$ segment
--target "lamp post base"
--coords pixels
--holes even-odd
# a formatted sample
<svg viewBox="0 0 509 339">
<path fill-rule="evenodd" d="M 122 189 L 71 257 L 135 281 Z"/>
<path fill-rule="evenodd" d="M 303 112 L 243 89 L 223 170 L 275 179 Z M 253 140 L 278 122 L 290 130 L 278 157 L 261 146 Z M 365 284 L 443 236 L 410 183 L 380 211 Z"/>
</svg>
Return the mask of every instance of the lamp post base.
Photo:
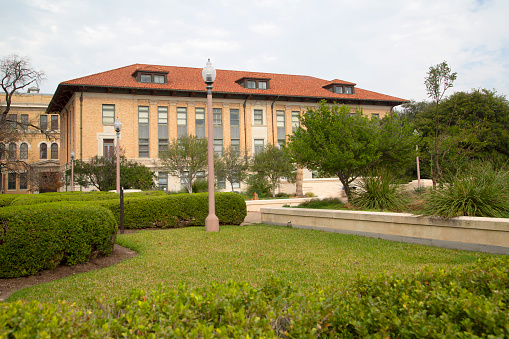
<svg viewBox="0 0 509 339">
<path fill-rule="evenodd" d="M 219 220 L 217 216 L 213 214 L 209 214 L 205 220 L 205 230 L 207 231 L 214 232 L 218 232 L 219 230 Z"/>
</svg>

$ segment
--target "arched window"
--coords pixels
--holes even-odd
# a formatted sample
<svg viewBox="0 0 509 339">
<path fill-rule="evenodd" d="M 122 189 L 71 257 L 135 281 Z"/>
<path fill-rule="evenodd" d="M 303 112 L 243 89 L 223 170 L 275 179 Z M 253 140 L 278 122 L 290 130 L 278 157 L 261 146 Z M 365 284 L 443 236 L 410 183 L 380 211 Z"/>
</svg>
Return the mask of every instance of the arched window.
<svg viewBox="0 0 509 339">
<path fill-rule="evenodd" d="M 51 159 L 58 159 L 58 144 L 54 143 L 51 146 Z"/>
<path fill-rule="evenodd" d="M 20 159 L 24 160 L 28 159 L 28 144 L 26 143 L 22 143 L 20 146 Z"/>
<path fill-rule="evenodd" d="M 14 143 L 10 143 L 9 146 L 9 160 L 16 160 L 17 154 L 17 145 Z"/>
<path fill-rule="evenodd" d="M 47 159 L 47 145 L 44 143 L 43 142 L 40 146 L 40 159 Z"/>
</svg>

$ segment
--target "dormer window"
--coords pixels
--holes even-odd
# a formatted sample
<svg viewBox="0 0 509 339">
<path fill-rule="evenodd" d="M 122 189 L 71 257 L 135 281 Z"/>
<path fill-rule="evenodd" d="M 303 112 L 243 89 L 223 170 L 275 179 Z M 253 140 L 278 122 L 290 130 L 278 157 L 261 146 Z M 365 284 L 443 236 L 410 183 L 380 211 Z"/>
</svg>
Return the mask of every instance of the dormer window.
<svg viewBox="0 0 509 339">
<path fill-rule="evenodd" d="M 355 85 L 357 84 L 342 81 L 337 79 L 331 81 L 324 86 L 322 88 L 326 89 L 331 92 L 337 94 L 347 94 L 351 95 L 355 94 Z"/>
<path fill-rule="evenodd" d="M 165 76 L 163 75 L 154 75 L 154 83 L 160 84 L 164 84 L 165 82 Z"/>
<path fill-rule="evenodd" d="M 153 71 L 146 69 L 142 70 L 136 70 L 133 74 L 132 76 L 136 78 L 137 82 L 142 83 L 148 83 L 163 84 L 167 83 L 167 73 L 165 72 L 157 71 Z"/>
<path fill-rule="evenodd" d="M 348 86 L 346 87 L 345 88 L 345 94 L 353 94 L 353 87 Z"/>
<path fill-rule="evenodd" d="M 247 78 L 243 78 L 236 81 L 236 82 L 243 87 L 249 89 L 257 89 L 268 90 L 269 88 L 269 83 L 270 79 L 265 79 Z"/>
<path fill-rule="evenodd" d="M 152 81 L 152 75 L 148 74 L 141 74 L 141 79 L 140 79 L 142 83 L 151 83 Z"/>
</svg>

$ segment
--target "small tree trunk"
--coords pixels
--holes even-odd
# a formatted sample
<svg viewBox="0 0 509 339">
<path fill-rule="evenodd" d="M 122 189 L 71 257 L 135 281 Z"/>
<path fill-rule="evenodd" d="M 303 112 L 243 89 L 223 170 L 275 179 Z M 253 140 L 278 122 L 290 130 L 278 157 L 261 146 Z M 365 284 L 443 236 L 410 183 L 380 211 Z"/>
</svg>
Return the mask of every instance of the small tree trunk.
<svg viewBox="0 0 509 339">
<path fill-rule="evenodd" d="M 303 196 L 303 169 L 299 167 L 297 168 L 296 177 L 296 196 Z"/>
</svg>

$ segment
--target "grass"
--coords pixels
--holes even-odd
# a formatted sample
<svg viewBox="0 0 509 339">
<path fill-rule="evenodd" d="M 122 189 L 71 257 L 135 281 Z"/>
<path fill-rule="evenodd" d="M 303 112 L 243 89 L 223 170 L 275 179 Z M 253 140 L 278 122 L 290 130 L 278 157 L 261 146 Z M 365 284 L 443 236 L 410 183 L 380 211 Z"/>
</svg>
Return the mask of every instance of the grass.
<svg viewBox="0 0 509 339">
<path fill-rule="evenodd" d="M 191 287 L 207 287 L 211 282 L 244 281 L 258 287 L 272 277 L 292 282 L 295 287 L 305 289 L 347 284 L 359 274 L 366 276 L 383 272 L 406 274 L 414 273 L 429 265 L 445 269 L 469 264 L 490 254 L 451 250 L 340 234 L 265 225 L 249 226 L 222 226 L 219 233 L 207 233 L 202 227 L 139 232 L 135 234 L 118 235 L 117 242 L 138 252 L 138 256 L 108 268 L 78 275 L 24 289 L 13 294 L 7 301 L 20 299 L 53 302 L 64 300 L 86 306 L 88 298 L 99 295 L 109 299 L 127 294 L 132 288 L 152 290 L 160 284 L 175 288 L 181 281 Z"/>
</svg>

